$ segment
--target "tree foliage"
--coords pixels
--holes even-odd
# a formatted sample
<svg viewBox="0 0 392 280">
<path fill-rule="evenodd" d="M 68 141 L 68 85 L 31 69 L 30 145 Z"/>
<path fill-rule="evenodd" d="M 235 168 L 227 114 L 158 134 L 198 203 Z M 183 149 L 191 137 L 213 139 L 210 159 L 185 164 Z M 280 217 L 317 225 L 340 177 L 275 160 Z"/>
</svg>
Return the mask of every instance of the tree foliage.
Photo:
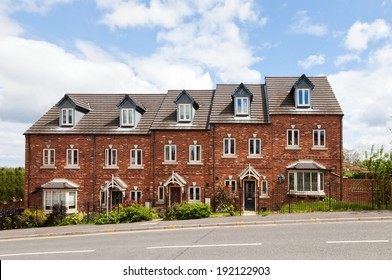
<svg viewBox="0 0 392 280">
<path fill-rule="evenodd" d="M 24 169 L 20 167 L 16 168 L 6 168 L 2 167 L 4 168 L 0 168 L 0 202 L 9 201 L 14 199 L 18 199 L 18 200 L 23 198 L 24 180 Z"/>
</svg>

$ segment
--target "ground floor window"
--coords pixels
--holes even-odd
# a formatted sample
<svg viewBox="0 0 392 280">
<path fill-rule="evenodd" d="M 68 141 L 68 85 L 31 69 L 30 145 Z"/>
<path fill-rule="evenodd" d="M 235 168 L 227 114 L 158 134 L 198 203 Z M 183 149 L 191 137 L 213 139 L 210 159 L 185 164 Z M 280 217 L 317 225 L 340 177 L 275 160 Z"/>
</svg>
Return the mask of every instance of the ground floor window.
<svg viewBox="0 0 392 280">
<path fill-rule="evenodd" d="M 188 198 L 189 202 L 196 202 L 200 201 L 200 187 L 192 186 L 194 187 L 189 187 Z"/>
<path fill-rule="evenodd" d="M 130 199 L 135 202 L 137 203 L 141 203 L 142 199 L 142 191 L 134 190 L 130 192 Z"/>
<path fill-rule="evenodd" d="M 310 192 L 308 193 L 315 192 L 324 192 L 324 173 L 322 172 L 310 171 L 298 171 L 296 172 L 289 172 L 289 179 L 288 181 L 289 185 L 289 189 L 290 191 L 299 192 Z"/>
<path fill-rule="evenodd" d="M 74 212 L 76 211 L 76 207 L 77 197 L 76 191 L 51 190 L 46 190 L 48 191 L 44 191 L 44 208 L 47 212 L 52 210 L 54 205 L 61 205 L 65 206 L 68 210 L 68 212 Z"/>
<path fill-rule="evenodd" d="M 163 202 L 164 200 L 164 186 L 159 186 L 158 189 L 158 202 Z"/>
<path fill-rule="evenodd" d="M 224 184 L 226 187 L 230 187 L 231 188 L 231 192 L 234 193 L 237 191 L 237 182 L 234 180 L 228 179 L 230 180 L 226 180 L 225 179 Z"/>
<path fill-rule="evenodd" d="M 264 180 L 261 183 L 261 196 L 263 197 L 267 197 L 268 195 L 268 181 Z"/>
</svg>

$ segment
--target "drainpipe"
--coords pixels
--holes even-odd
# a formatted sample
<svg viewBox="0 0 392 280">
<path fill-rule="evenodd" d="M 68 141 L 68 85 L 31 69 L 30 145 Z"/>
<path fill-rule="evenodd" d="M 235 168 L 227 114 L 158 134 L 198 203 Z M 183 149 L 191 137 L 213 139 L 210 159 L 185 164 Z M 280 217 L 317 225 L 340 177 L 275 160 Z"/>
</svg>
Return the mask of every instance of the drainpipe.
<svg viewBox="0 0 392 280">
<path fill-rule="evenodd" d="M 343 116 L 341 116 L 340 125 L 340 139 L 341 137 L 340 142 L 340 201 L 344 200 L 343 199 Z"/>
<path fill-rule="evenodd" d="M 95 211 L 95 195 L 96 177 L 96 135 L 93 135 L 93 174 L 92 187 L 93 195 L 92 199 L 93 211 Z"/>
<path fill-rule="evenodd" d="M 30 170 L 31 166 L 31 150 L 30 135 L 26 135 L 27 147 L 27 155 L 26 153 L 27 158 L 26 160 L 27 164 L 25 164 L 25 173 L 27 170 L 27 192 L 26 196 L 27 204 L 27 208 L 31 207 L 30 206 L 30 188 L 31 180 L 30 176 L 31 176 Z"/>
<path fill-rule="evenodd" d="M 213 202 L 213 209 L 214 213 L 216 211 L 215 202 L 215 155 L 216 157 L 215 150 L 215 126 L 216 125 L 212 124 L 212 129 L 213 139 L 212 148 L 213 156 L 212 154 L 213 161 L 212 178 L 212 183 L 213 199 L 212 204 Z"/>
<path fill-rule="evenodd" d="M 152 146 L 152 167 L 151 171 L 153 179 L 152 194 L 152 200 L 151 198 L 152 203 L 152 207 L 155 207 L 155 198 L 154 194 L 156 182 L 155 170 L 156 152 L 156 142 L 155 131 L 152 131 L 152 137 L 153 139 L 151 144 Z M 164 191 L 165 193 L 165 188 Z"/>
</svg>

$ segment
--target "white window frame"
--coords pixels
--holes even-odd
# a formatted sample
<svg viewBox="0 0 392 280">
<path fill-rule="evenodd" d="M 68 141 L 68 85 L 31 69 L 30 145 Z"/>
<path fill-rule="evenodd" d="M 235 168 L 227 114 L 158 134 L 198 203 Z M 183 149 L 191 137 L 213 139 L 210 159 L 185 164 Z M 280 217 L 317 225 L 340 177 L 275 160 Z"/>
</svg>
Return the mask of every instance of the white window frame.
<svg viewBox="0 0 392 280">
<path fill-rule="evenodd" d="M 130 127 L 134 126 L 135 120 L 135 110 L 132 108 L 122 108 L 121 111 L 121 126 L 126 127 Z"/>
<path fill-rule="evenodd" d="M 118 159 L 117 155 L 117 149 L 110 148 L 106 148 L 108 149 L 105 149 L 105 166 L 108 167 L 117 167 L 117 163 Z"/>
<path fill-rule="evenodd" d="M 266 180 L 262 180 L 261 182 L 260 191 L 261 197 L 268 197 L 268 181 Z"/>
<path fill-rule="evenodd" d="M 237 191 L 237 182 L 236 180 L 228 179 L 226 180 L 224 180 L 224 185 L 227 186 L 225 187 L 230 186 L 231 190 L 232 193 L 236 193 Z"/>
<path fill-rule="evenodd" d="M 236 139 L 234 138 L 224 138 L 223 141 L 223 156 L 226 157 L 231 157 L 236 155 Z M 227 150 L 226 148 L 227 145 Z"/>
<path fill-rule="evenodd" d="M 302 170 L 292 171 L 288 172 L 288 188 L 291 193 L 307 194 L 312 195 L 312 194 L 321 195 L 325 195 L 324 190 L 324 172 L 320 171 Z M 307 176 L 309 179 L 308 184 L 306 184 L 306 180 Z"/>
<path fill-rule="evenodd" d="M 51 148 L 47 148 L 43 149 L 43 167 L 52 166 L 50 167 L 55 166 L 55 149 Z"/>
<path fill-rule="evenodd" d="M 52 210 L 53 205 L 58 204 L 65 206 L 67 209 L 67 213 L 73 213 L 77 212 L 77 191 L 66 190 L 44 190 L 43 209 L 47 212 L 53 211 Z M 70 197 L 73 196 L 73 199 Z"/>
<path fill-rule="evenodd" d="M 61 126 L 73 126 L 74 124 L 74 109 L 72 108 L 62 108 L 61 111 Z"/>
<path fill-rule="evenodd" d="M 176 153 L 177 153 L 176 145 L 174 144 L 166 144 L 164 147 L 164 162 L 168 163 L 172 163 L 176 162 L 177 157 Z"/>
<path fill-rule="evenodd" d="M 260 157 L 261 155 L 261 139 L 259 138 L 250 138 L 248 144 L 249 142 L 248 153 L 249 157 Z M 258 154 L 257 151 L 257 144 L 258 146 Z M 253 153 L 252 151 L 253 148 Z"/>
<path fill-rule="evenodd" d="M 178 121 L 181 122 L 190 122 L 192 119 L 192 108 L 191 104 L 178 104 Z"/>
<path fill-rule="evenodd" d="M 202 161 L 202 149 L 201 145 L 197 145 L 193 144 L 191 145 L 189 145 L 189 163 L 194 164 L 200 164 Z"/>
<path fill-rule="evenodd" d="M 326 146 L 326 133 L 325 129 L 317 129 L 313 130 L 313 147 L 318 148 L 325 148 Z"/>
<path fill-rule="evenodd" d="M 133 168 L 141 168 L 143 165 L 142 156 L 143 154 L 142 149 L 130 149 L 130 167 Z"/>
<path fill-rule="evenodd" d="M 300 133 L 299 129 L 287 129 L 287 147 L 296 147 L 296 148 L 300 146 Z M 295 134 L 297 134 L 297 138 L 296 139 Z M 297 139 L 297 141 L 294 140 Z"/>
<path fill-rule="evenodd" d="M 297 107 L 310 107 L 311 103 L 311 93 L 310 89 L 302 88 L 296 90 L 296 99 Z"/>
<path fill-rule="evenodd" d="M 158 186 L 157 194 L 158 198 L 158 202 L 164 202 L 165 198 L 165 187 L 163 186 Z"/>
<path fill-rule="evenodd" d="M 235 100 L 235 112 L 237 116 L 247 116 L 249 115 L 250 107 L 249 101 L 249 97 L 236 97 Z"/>
<path fill-rule="evenodd" d="M 201 188 L 197 186 L 190 186 L 188 189 L 188 200 L 190 203 L 195 202 L 200 202 L 201 200 Z"/>
<path fill-rule="evenodd" d="M 69 167 L 78 167 L 79 165 L 79 154 L 78 149 L 71 148 L 66 150 L 66 166 Z"/>
<path fill-rule="evenodd" d="M 142 191 L 140 190 L 131 190 L 130 193 L 130 199 L 137 203 L 141 203 L 143 198 Z"/>
</svg>

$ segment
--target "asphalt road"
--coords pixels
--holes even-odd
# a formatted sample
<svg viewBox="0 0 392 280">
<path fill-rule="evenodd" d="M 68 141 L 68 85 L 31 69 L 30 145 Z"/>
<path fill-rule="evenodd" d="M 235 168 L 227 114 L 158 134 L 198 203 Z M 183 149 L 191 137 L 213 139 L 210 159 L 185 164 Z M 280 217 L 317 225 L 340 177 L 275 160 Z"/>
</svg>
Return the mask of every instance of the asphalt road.
<svg viewBox="0 0 392 280">
<path fill-rule="evenodd" d="M 167 229 L 126 232 L 107 232 L 90 234 L 57 236 L 11 239 L 0 240 L 0 260 L 30 260 L 34 259 L 47 260 L 133 260 L 231 260 L 235 259 L 240 260 L 326 260 L 360 260 L 392 260 L 392 220 L 378 220 L 376 221 L 354 221 L 319 223 L 295 223 L 227 226 L 223 227 L 216 226 L 197 228 Z"/>
</svg>

